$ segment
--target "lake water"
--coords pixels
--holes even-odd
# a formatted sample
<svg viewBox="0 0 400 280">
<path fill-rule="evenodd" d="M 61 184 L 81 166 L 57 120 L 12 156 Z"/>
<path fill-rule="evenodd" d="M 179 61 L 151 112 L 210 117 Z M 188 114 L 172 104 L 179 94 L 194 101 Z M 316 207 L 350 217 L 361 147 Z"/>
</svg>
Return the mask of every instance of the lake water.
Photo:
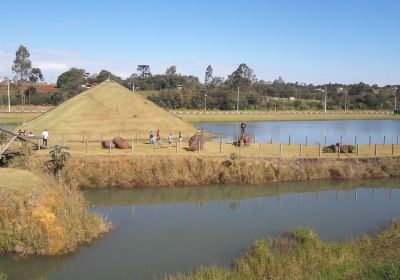
<svg viewBox="0 0 400 280">
<path fill-rule="evenodd" d="M 331 144 L 339 142 L 342 135 L 343 139 L 342 143 L 351 144 L 355 144 L 355 136 L 357 136 L 357 143 L 362 144 L 368 144 L 370 135 L 372 138 L 372 143 L 377 144 L 382 144 L 384 136 L 386 136 L 386 143 L 397 143 L 397 137 L 400 136 L 400 121 L 394 120 L 351 120 L 347 121 L 271 121 L 247 122 L 247 127 L 246 132 L 253 137 L 255 133 L 257 141 L 266 142 L 270 142 L 272 136 L 273 143 L 288 143 L 289 134 L 291 135 L 292 143 L 305 144 L 307 135 L 309 144 L 324 144 L 324 138 L 327 137 L 327 144 Z M 225 140 L 233 140 L 235 136 L 240 132 L 240 122 L 207 122 L 203 123 L 197 123 L 196 126 L 204 129 L 220 137 L 221 133 L 223 133 Z M 214 140 L 219 142 L 219 139 Z"/>
<path fill-rule="evenodd" d="M 256 239 L 273 236 L 298 227 L 312 228 L 323 240 L 339 240 L 372 232 L 395 218 L 400 218 L 400 179 L 348 182 L 302 182 L 279 184 L 264 186 L 223 186 L 188 188 L 164 190 L 99 190 L 87 191 L 85 195 L 93 205 L 93 210 L 109 218 L 114 225 L 114 231 L 89 246 L 83 246 L 77 253 L 64 257 L 49 257 L 14 260 L 7 257 L 0 257 L 0 270 L 8 274 L 8 279 L 36 279 L 40 277 L 52 279 L 159 279 L 162 275 L 178 272 L 188 272 L 202 265 L 228 265 Z"/>
</svg>

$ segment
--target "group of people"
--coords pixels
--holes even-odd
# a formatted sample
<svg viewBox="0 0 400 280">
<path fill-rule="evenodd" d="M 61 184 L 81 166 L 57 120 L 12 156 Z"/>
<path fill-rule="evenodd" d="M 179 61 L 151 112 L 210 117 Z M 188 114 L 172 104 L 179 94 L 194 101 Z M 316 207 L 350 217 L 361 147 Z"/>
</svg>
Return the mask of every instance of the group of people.
<svg viewBox="0 0 400 280">
<path fill-rule="evenodd" d="M 44 146 L 47 146 L 48 142 L 49 134 L 47 130 L 48 129 L 44 129 L 44 130 L 41 135 L 42 142 Z M 33 137 L 36 135 L 31 131 L 28 133 L 25 129 L 24 131 L 20 130 L 19 130 L 17 134 L 19 136 L 25 137 L 28 138 Z"/>
<path fill-rule="evenodd" d="M 159 128 L 155 133 L 152 131 L 149 132 L 149 138 L 150 144 L 157 144 L 162 146 L 162 141 L 160 133 L 160 132 Z M 171 145 L 173 142 L 174 141 L 174 137 L 172 133 L 169 133 L 167 137 L 168 144 Z M 178 142 L 181 144 L 183 141 L 183 136 L 181 132 L 179 132 L 178 137 Z"/>
</svg>

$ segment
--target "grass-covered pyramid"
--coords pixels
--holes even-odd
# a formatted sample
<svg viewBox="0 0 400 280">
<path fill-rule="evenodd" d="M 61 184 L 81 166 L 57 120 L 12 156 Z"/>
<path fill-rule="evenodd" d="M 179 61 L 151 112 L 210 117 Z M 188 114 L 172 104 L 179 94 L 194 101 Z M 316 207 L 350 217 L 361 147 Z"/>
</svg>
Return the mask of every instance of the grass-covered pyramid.
<svg viewBox="0 0 400 280">
<path fill-rule="evenodd" d="M 137 135 L 141 138 L 147 137 L 150 130 L 154 131 L 161 129 L 161 136 L 164 137 L 171 131 L 176 136 L 180 130 L 184 136 L 196 132 L 195 127 L 166 111 L 140 95 L 129 90 L 113 81 L 105 81 L 95 87 L 72 98 L 48 112 L 38 117 L 21 127 L 17 128 L 32 131 L 37 135 L 41 133 L 43 129 L 47 129 L 50 135 L 50 139 L 59 139 L 65 135 L 66 139 L 80 139 L 84 136 L 94 140 L 99 139 L 102 134 L 104 139 L 120 135 L 133 138 Z"/>
</svg>

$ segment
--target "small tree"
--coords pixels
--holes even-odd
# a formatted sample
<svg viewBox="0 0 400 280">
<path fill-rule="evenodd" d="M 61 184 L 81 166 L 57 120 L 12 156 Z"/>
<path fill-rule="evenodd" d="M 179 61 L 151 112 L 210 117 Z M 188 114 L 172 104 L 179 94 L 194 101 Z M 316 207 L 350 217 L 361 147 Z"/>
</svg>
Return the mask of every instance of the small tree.
<svg viewBox="0 0 400 280">
<path fill-rule="evenodd" d="M 70 153 L 69 153 L 65 151 L 65 147 L 57 145 L 53 146 L 52 146 L 50 151 L 49 154 L 51 158 L 52 159 L 48 162 L 52 164 L 54 175 L 56 175 L 60 180 L 61 172 L 62 168 L 64 167 L 67 161 L 70 157 Z"/>
<path fill-rule="evenodd" d="M 148 65 L 138 65 L 137 70 L 139 74 L 139 76 L 143 79 L 144 79 L 151 76 L 152 75 L 150 71 L 150 66 Z"/>
</svg>

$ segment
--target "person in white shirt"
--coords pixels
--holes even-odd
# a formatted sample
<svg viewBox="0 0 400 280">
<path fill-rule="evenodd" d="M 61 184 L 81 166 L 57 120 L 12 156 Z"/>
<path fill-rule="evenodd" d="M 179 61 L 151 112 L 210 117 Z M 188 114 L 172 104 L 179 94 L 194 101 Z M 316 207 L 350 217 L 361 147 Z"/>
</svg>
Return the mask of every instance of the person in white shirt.
<svg viewBox="0 0 400 280">
<path fill-rule="evenodd" d="M 49 134 L 47 130 L 48 129 L 46 129 L 42 132 L 41 137 L 42 135 L 43 145 L 47 146 L 47 145 Z"/>
</svg>

